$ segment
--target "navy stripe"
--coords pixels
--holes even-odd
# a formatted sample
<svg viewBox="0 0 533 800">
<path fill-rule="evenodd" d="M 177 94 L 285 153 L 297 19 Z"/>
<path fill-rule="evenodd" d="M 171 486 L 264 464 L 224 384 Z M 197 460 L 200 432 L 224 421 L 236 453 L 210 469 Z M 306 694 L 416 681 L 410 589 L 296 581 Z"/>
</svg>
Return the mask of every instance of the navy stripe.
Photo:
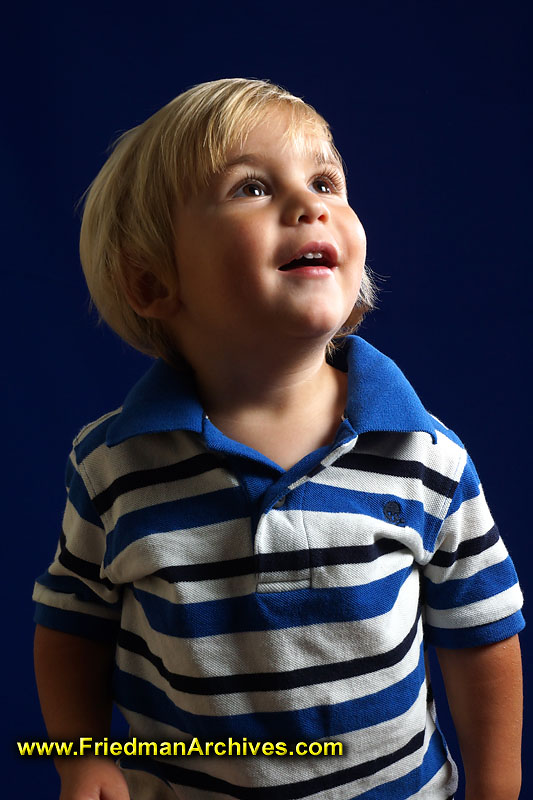
<svg viewBox="0 0 533 800">
<path fill-rule="evenodd" d="M 174 673 L 167 669 L 162 659 L 151 651 L 143 638 L 129 631 L 121 630 L 118 639 L 119 646 L 128 651 L 141 656 L 152 664 L 173 689 L 185 693 L 203 695 L 218 695 L 239 692 L 258 692 L 279 691 L 352 678 L 375 672 L 398 664 L 408 653 L 416 637 L 419 618 L 419 614 L 411 629 L 402 641 L 395 647 L 387 652 L 372 656 L 362 657 L 331 663 L 284 671 L 255 673 L 198 678 Z"/>
<path fill-rule="evenodd" d="M 461 543 L 454 552 L 437 551 L 430 562 L 431 565 L 439 567 L 451 567 L 458 560 L 480 554 L 494 545 L 500 538 L 498 529 L 495 525 L 484 535 Z"/>
<path fill-rule="evenodd" d="M 104 586 L 109 589 L 115 589 L 114 585 L 106 578 L 100 577 L 100 565 L 80 558 L 71 553 L 68 549 L 66 543 L 66 538 L 63 530 L 60 536 L 60 553 L 58 557 L 59 562 L 67 569 L 82 578 L 96 582 Z"/>
<path fill-rule="evenodd" d="M 378 474 L 411 479 L 418 479 L 428 488 L 446 497 L 451 498 L 456 490 L 457 482 L 417 461 L 390 458 L 382 456 L 360 453 L 353 451 L 340 457 L 333 466 Z"/>
<path fill-rule="evenodd" d="M 121 761 L 121 766 L 126 769 L 130 768 L 147 771 L 159 777 L 167 783 L 192 787 L 208 792 L 227 795 L 240 800 L 298 800 L 357 781 L 378 773 L 421 749 L 424 743 L 424 731 L 420 731 L 403 746 L 388 754 L 359 764 L 305 780 L 265 787 L 249 787 L 238 785 L 196 770 L 190 770 L 172 763 L 145 759 L 136 757 Z M 409 795 L 400 795 L 396 793 L 387 796 L 398 800 L 402 797 L 407 799 Z M 370 792 L 361 796 L 371 798 Z M 378 797 L 373 789 L 373 798 Z"/>
<path fill-rule="evenodd" d="M 115 698 L 119 705 L 136 713 L 141 714 L 192 735 L 209 740 L 246 737 L 265 741 L 280 738 L 286 741 L 310 741 L 337 736 L 353 731 L 367 728 L 370 720 L 376 725 L 398 717 L 407 712 L 416 701 L 425 679 L 424 651 L 421 645 L 419 659 L 414 669 L 405 677 L 393 685 L 361 697 L 327 705 L 315 706 L 289 711 L 255 712 L 225 716 L 196 714 L 187 711 L 175 705 L 165 692 L 144 679 L 118 669 L 115 670 Z"/>
<path fill-rule="evenodd" d="M 260 573 L 290 571 L 336 565 L 369 563 L 387 554 L 404 549 L 404 544 L 390 539 L 382 539 L 372 545 L 349 546 L 326 548 L 312 548 L 287 552 L 263 553 L 245 557 L 212 562 L 164 567 L 156 571 L 154 575 L 168 582 L 214 580 L 245 575 Z"/>
<path fill-rule="evenodd" d="M 134 471 L 116 478 L 106 489 L 98 494 L 93 500 L 94 505 L 99 514 L 105 513 L 121 495 L 134 490 L 164 483 L 196 477 L 221 466 L 219 461 L 210 453 L 201 453 L 190 458 L 162 467 Z"/>
<path fill-rule="evenodd" d="M 214 580 L 245 575 L 254 574 L 258 571 L 257 563 L 257 556 L 252 555 L 247 557 L 196 564 L 192 564 L 164 567 L 152 573 L 157 577 L 170 583 L 193 581 Z"/>
<path fill-rule="evenodd" d="M 411 568 L 406 568 L 365 585 L 322 589 L 296 589 L 289 591 L 254 593 L 237 597 L 179 605 L 133 586 L 133 591 L 153 629 L 169 636 L 190 638 L 248 631 L 275 630 L 290 627 L 299 627 L 332 622 L 356 621 L 376 617 L 391 610 L 404 583 L 411 576 Z"/>
<path fill-rule="evenodd" d="M 80 517 L 93 525 L 103 529 L 103 525 L 101 520 L 95 509 L 93 504 L 88 494 L 87 489 L 81 477 L 78 472 L 73 471 L 70 478 L 68 497 L 70 502 Z"/>
<path fill-rule="evenodd" d="M 375 800 L 379 797 L 385 797 L 389 800 L 407 800 L 417 793 L 432 780 L 448 759 L 447 749 L 439 730 L 434 730 L 422 763 L 408 774 L 375 788 L 369 790 L 357 796 L 356 800 Z M 454 796 L 448 796 L 446 800 L 454 800 Z"/>
</svg>

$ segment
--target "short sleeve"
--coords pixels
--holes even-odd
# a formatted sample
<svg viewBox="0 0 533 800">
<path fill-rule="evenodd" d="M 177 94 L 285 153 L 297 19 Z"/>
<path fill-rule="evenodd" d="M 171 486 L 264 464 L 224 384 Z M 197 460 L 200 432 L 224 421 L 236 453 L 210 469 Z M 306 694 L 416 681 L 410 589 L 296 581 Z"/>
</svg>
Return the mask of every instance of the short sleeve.
<svg viewBox="0 0 533 800">
<path fill-rule="evenodd" d="M 485 645 L 511 637 L 520 631 L 525 625 L 521 610 L 523 600 L 514 566 L 490 513 L 474 464 L 467 455 L 464 467 L 441 527 L 432 558 L 423 570 L 423 594 L 425 605 L 425 635 L 427 641 L 437 646 L 449 648 L 460 648 Z"/>
<path fill-rule="evenodd" d="M 102 568 L 106 543 L 105 529 L 94 507 L 76 461 L 75 448 L 68 459 L 66 471 L 67 500 L 63 520 L 63 527 L 54 560 L 45 573 L 38 578 L 35 584 L 33 598 L 36 604 L 34 621 L 47 627 L 88 638 L 109 641 L 117 637 L 121 613 L 121 587 L 115 585 L 102 575 Z"/>
</svg>

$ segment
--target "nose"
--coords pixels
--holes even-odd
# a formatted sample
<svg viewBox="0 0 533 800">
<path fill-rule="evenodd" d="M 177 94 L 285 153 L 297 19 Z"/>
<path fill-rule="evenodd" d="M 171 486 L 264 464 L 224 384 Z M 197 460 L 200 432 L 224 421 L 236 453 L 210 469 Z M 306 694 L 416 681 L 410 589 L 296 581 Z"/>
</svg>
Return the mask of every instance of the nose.
<svg viewBox="0 0 533 800">
<path fill-rule="evenodd" d="M 330 216 L 330 212 L 326 204 L 319 195 L 306 188 L 301 190 L 292 192 L 288 197 L 283 210 L 283 222 L 288 225 L 307 224 L 311 224 L 316 221 L 327 222 Z"/>
</svg>

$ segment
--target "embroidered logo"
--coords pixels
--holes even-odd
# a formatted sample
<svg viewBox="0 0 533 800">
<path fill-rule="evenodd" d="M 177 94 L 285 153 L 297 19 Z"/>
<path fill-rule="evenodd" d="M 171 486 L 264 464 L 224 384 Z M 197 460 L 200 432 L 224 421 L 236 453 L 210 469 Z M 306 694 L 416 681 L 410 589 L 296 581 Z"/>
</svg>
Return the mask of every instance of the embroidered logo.
<svg viewBox="0 0 533 800">
<path fill-rule="evenodd" d="M 402 515 L 402 509 L 399 503 L 396 501 L 391 500 L 386 503 L 383 507 L 383 511 L 385 516 L 387 520 L 393 524 L 398 525 L 405 525 L 406 521 Z"/>
</svg>

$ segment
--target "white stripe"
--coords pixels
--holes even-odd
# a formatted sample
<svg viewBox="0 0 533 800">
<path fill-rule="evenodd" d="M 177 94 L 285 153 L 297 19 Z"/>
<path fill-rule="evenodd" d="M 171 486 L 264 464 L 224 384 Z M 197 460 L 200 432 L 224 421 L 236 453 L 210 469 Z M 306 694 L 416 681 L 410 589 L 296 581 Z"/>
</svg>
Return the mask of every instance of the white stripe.
<svg viewBox="0 0 533 800">
<path fill-rule="evenodd" d="M 426 729 L 423 747 L 393 765 L 373 775 L 324 791 L 305 796 L 317 800 L 349 800 L 386 782 L 402 777 L 418 767 L 422 761 L 435 728 L 433 721 L 427 711 L 425 687 L 422 687 L 417 700 L 409 710 L 399 717 L 371 727 L 332 738 L 343 743 L 345 755 L 340 757 L 318 758 L 279 758 L 257 757 L 250 759 L 235 757 L 209 757 L 191 756 L 184 759 L 167 759 L 188 769 L 204 772 L 237 785 L 272 786 L 272 795 L 275 799 L 275 787 L 279 785 L 292 784 L 315 777 L 322 776 L 384 756 L 401 748 L 409 739 L 412 731 Z M 157 741 L 191 740 L 190 736 L 172 727 L 155 722 L 141 715 L 123 709 L 133 728 L 131 736 Z M 180 784 L 177 795 L 184 800 L 205 800 L 219 798 L 219 794 L 207 793 Z M 449 771 L 442 769 L 429 785 L 440 788 L 450 782 Z M 251 784 L 247 779 L 248 770 L 257 774 Z M 138 800 L 153 800 L 148 793 L 140 796 Z M 443 794 L 426 795 L 426 799 L 447 796 Z M 424 797 L 424 793 L 418 793 L 420 800 Z M 232 797 L 222 794 L 221 798 Z"/>
<path fill-rule="evenodd" d="M 459 508 L 450 515 L 443 523 L 439 536 L 437 547 L 449 552 L 453 552 L 461 542 L 468 541 L 486 533 L 493 527 L 494 521 L 480 485 L 478 495 L 462 502 Z"/>
<path fill-rule="evenodd" d="M 71 501 L 67 499 L 63 521 L 63 526 L 68 550 L 79 558 L 96 564 L 99 568 L 105 551 L 105 533 L 102 528 L 86 520 L 80 516 Z"/>
<path fill-rule="evenodd" d="M 479 554 L 458 560 L 450 567 L 442 567 L 431 565 L 425 568 L 424 573 L 426 577 L 436 584 L 442 584 L 451 579 L 458 580 L 466 580 L 481 571 L 502 562 L 507 558 L 508 554 L 502 540 L 498 539 L 491 547 Z"/>
<path fill-rule="evenodd" d="M 52 591 L 38 583 L 34 585 L 33 598 L 34 601 L 56 609 L 77 612 L 93 617 L 104 619 L 120 620 L 120 609 L 113 609 L 107 608 L 96 603 L 89 602 L 78 599 L 74 594 L 58 593 Z"/>
<path fill-rule="evenodd" d="M 410 631 L 417 615 L 419 590 L 418 576 L 415 571 L 400 589 L 395 605 L 385 614 L 360 621 L 336 622 L 262 631 L 248 631 L 182 639 L 152 631 L 142 607 L 129 589 L 124 592 L 123 611 L 123 627 L 136 633 L 144 639 L 153 652 L 162 656 L 168 669 L 176 673 L 198 677 L 263 672 L 275 672 L 308 667 L 348 660 L 356 656 L 362 658 L 384 654 L 400 644 Z M 332 654 L 332 642 L 336 643 Z"/>
<path fill-rule="evenodd" d="M 122 406 L 104 414 L 95 420 L 84 425 L 72 442 L 76 446 L 82 442 L 87 436 L 89 434 L 109 418 L 117 416 L 122 410 Z"/>
<path fill-rule="evenodd" d="M 451 502 L 448 498 L 425 486 L 419 478 L 410 478 L 351 469 L 340 467 L 336 467 L 326 473 L 320 472 L 311 482 L 341 488 L 349 491 L 362 492 L 370 496 L 365 501 L 365 505 L 372 507 L 371 494 L 388 496 L 392 495 L 405 500 L 418 502 L 422 504 L 426 512 L 436 517 L 442 514 L 443 504 Z"/>
<path fill-rule="evenodd" d="M 399 662 L 390 667 L 359 676 L 278 691 L 238 692 L 216 695 L 188 694 L 172 688 L 153 665 L 142 657 L 119 648 L 116 661 L 124 671 L 143 678 L 164 692 L 176 706 L 191 713 L 217 717 L 265 712 L 291 711 L 308 708 L 312 700 L 312 706 L 328 706 L 347 701 L 363 698 L 390 687 L 410 674 L 416 667 L 420 658 L 420 646 L 422 638 L 422 624 L 420 623 L 416 638 L 406 656 Z M 221 640 L 219 649 L 211 651 L 211 659 L 218 663 L 220 651 L 224 652 L 224 644 Z M 241 671 L 246 668 L 246 654 L 241 652 Z M 177 650 L 181 651 L 186 648 L 186 643 L 181 643 Z"/>
<path fill-rule="evenodd" d="M 223 560 L 252 556 L 250 524 L 249 518 L 241 519 L 237 519 L 199 527 L 151 534 L 136 540 L 122 550 L 104 570 L 104 574 L 113 582 L 122 583 L 137 582 L 160 569 L 171 566 L 194 565 L 204 563 L 217 563 Z M 218 599 L 223 596 L 222 585 L 209 589 L 208 581 L 192 582 L 185 581 L 176 585 L 187 593 L 202 594 L 198 599 Z M 173 585 L 162 579 L 151 579 L 150 590 L 154 589 L 164 597 L 170 597 L 173 592 Z M 225 580 L 212 583 L 225 585 Z M 185 602 L 194 602 L 193 595 Z"/>
<path fill-rule="evenodd" d="M 303 520 L 309 541 L 309 546 L 313 548 L 348 546 L 365 546 L 377 544 L 382 539 L 388 539 L 401 542 L 412 555 L 415 561 L 423 560 L 426 556 L 421 535 L 419 531 L 407 526 L 399 526 L 392 524 L 385 519 L 377 519 L 366 514 L 336 513 L 316 511 L 306 513 Z M 382 556 L 383 561 L 388 556 Z"/>
<path fill-rule="evenodd" d="M 427 605 L 427 621 L 431 626 L 449 629 L 470 628 L 499 621 L 513 614 L 522 604 L 523 600 L 521 591 L 518 583 L 508 589 L 489 598 L 456 608 L 441 610 L 436 610 Z"/>
<path fill-rule="evenodd" d="M 427 433 L 415 432 L 401 436 L 382 436 L 377 447 L 371 440 L 371 446 L 365 447 L 365 437 L 359 439 L 357 451 L 364 454 L 377 455 L 385 457 L 420 462 L 429 468 L 451 479 L 456 479 L 458 470 L 462 470 L 466 461 L 466 452 L 462 447 L 451 440 L 445 435 L 437 430 L 437 443 L 435 444 Z"/>
</svg>

